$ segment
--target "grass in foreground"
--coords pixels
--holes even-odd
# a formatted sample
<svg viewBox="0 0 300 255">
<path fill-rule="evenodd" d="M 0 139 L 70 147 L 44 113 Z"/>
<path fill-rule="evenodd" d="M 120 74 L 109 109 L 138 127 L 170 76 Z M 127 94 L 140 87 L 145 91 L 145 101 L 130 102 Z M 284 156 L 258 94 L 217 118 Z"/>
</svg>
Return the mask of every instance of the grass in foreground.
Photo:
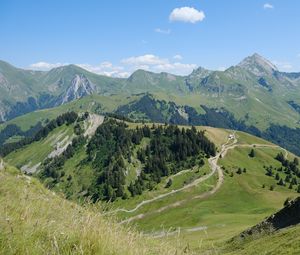
<svg viewBox="0 0 300 255">
<path fill-rule="evenodd" d="M 114 222 L 112 219 L 104 219 L 96 206 L 90 206 L 82 207 L 76 204 L 63 199 L 54 193 L 45 189 L 37 180 L 27 177 L 14 168 L 8 167 L 0 171 L 0 254 L 114 254 L 181 254 L 175 247 L 171 247 L 166 243 L 161 243 L 149 238 L 143 237 L 132 230 L 128 230 Z"/>
</svg>

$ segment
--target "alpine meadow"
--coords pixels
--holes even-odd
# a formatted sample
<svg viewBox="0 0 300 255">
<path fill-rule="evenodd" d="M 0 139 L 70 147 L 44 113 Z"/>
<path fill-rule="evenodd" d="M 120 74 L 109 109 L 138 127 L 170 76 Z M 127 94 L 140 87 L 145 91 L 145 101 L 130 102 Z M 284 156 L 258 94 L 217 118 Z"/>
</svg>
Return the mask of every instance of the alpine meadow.
<svg viewBox="0 0 300 255">
<path fill-rule="evenodd" d="M 70 1 L 3 0 L 0 6 L 0 255 L 79 254 L 102 255 L 145 254 L 263 255 L 300 255 L 300 36 L 298 32 L 300 3 L 293 1 L 218 1 L 214 0 L 130 1 Z"/>
</svg>

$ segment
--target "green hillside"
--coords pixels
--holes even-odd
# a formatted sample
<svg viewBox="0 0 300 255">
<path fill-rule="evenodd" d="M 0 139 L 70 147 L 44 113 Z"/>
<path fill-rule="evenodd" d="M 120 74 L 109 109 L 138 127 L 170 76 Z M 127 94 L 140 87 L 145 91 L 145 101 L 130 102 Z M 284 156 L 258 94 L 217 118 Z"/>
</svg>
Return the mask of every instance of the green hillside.
<svg viewBox="0 0 300 255">
<path fill-rule="evenodd" d="M 95 205 L 78 206 L 77 204 L 67 201 L 52 192 L 47 190 L 35 179 L 22 174 L 15 168 L 7 166 L 0 171 L 0 187 L 1 215 L 8 215 L 0 220 L 1 231 L 0 236 L 0 254 L 41 254 L 47 251 L 56 254 L 106 254 L 174 254 L 175 249 L 178 255 L 184 252 L 179 245 L 183 245 L 182 241 L 177 240 L 177 245 L 175 246 L 163 240 L 152 239 L 148 237 L 143 237 L 138 233 L 121 226 L 112 219 L 104 219 L 100 212 L 100 208 Z M 278 231 L 270 235 L 264 235 L 254 240 L 233 245 L 229 242 L 220 246 L 212 246 L 207 249 L 201 249 L 206 254 L 228 254 L 237 255 L 242 254 L 246 255 L 259 254 L 299 254 L 299 227 L 297 226 Z M 193 252 L 189 249 L 185 247 L 185 254 Z M 198 247 L 202 247 L 201 239 L 198 239 Z"/>
<path fill-rule="evenodd" d="M 114 95 L 109 97 L 105 96 L 95 95 L 91 95 L 69 103 L 56 107 L 48 109 L 38 110 L 15 118 L 4 123 L 0 124 L 0 129 L 4 129 L 7 125 L 14 124 L 21 128 L 21 130 L 26 131 L 39 122 L 45 123 L 46 120 L 51 120 L 64 113 L 69 111 L 82 112 L 86 112 L 84 111 L 99 113 L 113 112 L 117 109 L 119 105 L 123 104 L 127 104 L 141 97 L 139 95 L 128 97 L 123 96 L 125 95 Z"/>
<path fill-rule="evenodd" d="M 249 242 L 241 243 L 234 247 L 226 248 L 222 252 L 222 254 L 231 255 L 245 254 L 250 255 L 262 254 L 275 255 L 296 255 L 300 253 L 300 248 L 299 244 L 300 240 L 299 234 L 300 230 L 300 226 L 298 224 L 297 226 L 284 229 L 273 234 L 269 235 L 265 235 L 255 240 Z"/>
<path fill-rule="evenodd" d="M 300 196 L 297 199 L 293 200 L 289 198 L 284 202 L 284 207 L 258 224 L 244 231 L 227 242 L 225 247 L 223 249 L 223 254 L 238 254 L 242 253 L 249 254 L 297 254 L 300 252 L 299 239 L 299 229 L 300 217 L 299 213 L 300 205 Z"/>
<path fill-rule="evenodd" d="M 180 241 L 180 248 L 189 247 L 191 251 L 201 252 L 212 250 L 219 251 L 227 240 L 260 221 L 280 208 L 287 197 L 297 197 L 300 182 L 298 162 L 293 154 L 271 143 L 243 132 L 207 127 L 196 127 L 195 131 L 188 126 L 180 126 L 178 130 L 173 126 L 148 123 L 144 124 L 123 121 L 106 118 L 103 124 L 89 136 L 84 139 L 80 137 L 92 123 L 87 120 L 78 119 L 70 124 L 56 127 L 44 137 L 8 154 L 3 160 L 15 166 L 27 170 L 40 163 L 32 174 L 39 178 L 47 187 L 59 193 L 63 193 L 66 198 L 82 203 L 88 197 L 95 201 L 112 201 L 106 205 L 106 216 L 114 215 L 121 223 L 133 225 L 146 236 L 162 237 L 172 243 Z M 173 139 L 173 134 L 188 136 L 182 140 L 187 142 L 190 135 L 196 136 L 191 141 L 199 140 L 199 145 L 210 144 L 196 131 L 204 131 L 205 136 L 216 145 L 216 156 L 208 151 L 200 151 L 187 157 L 183 160 L 172 158 L 183 154 L 172 154 L 172 143 L 182 138 Z M 65 137 L 70 137 L 79 124 L 83 130 L 74 137 L 70 148 L 53 158 L 47 157 L 58 147 L 54 137 L 63 142 Z M 160 155 L 162 161 L 157 162 L 152 155 Z M 158 171 L 155 164 L 161 164 Z M 186 147 L 191 147 L 192 143 Z"/>
<path fill-rule="evenodd" d="M 279 123 L 268 126 L 265 117 L 259 116 L 255 117 L 255 123 L 248 123 L 251 119 L 251 113 L 246 114 L 245 120 L 240 119 L 225 108 L 214 108 L 213 103 L 214 98 L 203 105 L 197 105 L 197 95 L 185 96 L 170 96 L 166 97 L 165 94 L 156 94 L 152 95 L 147 93 L 128 96 L 122 95 L 102 96 L 94 95 L 88 96 L 54 108 L 37 111 L 18 117 L 0 125 L 0 144 L 18 139 L 21 136 L 29 136 L 38 126 L 40 121 L 43 125 L 48 120 L 54 118 L 67 111 L 83 112 L 87 111 L 99 114 L 114 113 L 128 117 L 136 121 L 157 122 L 184 125 L 203 125 L 244 131 L 273 142 L 299 155 L 300 151 L 298 146 L 299 140 L 299 128 L 288 127 L 291 119 L 292 113 L 287 114 L 279 108 L 273 109 L 270 108 L 271 102 L 266 105 L 266 114 L 269 116 L 270 111 L 275 111 L 270 115 L 273 119 L 271 123 Z M 256 109 L 253 113 L 260 115 L 265 111 L 254 100 L 252 106 L 243 102 L 240 107 L 236 107 L 236 102 L 233 101 L 232 107 L 240 110 L 244 107 L 249 107 L 252 109 Z M 205 106 L 210 104 L 211 107 Z M 285 123 L 286 125 L 278 124 Z"/>
<path fill-rule="evenodd" d="M 101 209 L 96 205 L 90 205 L 80 206 L 64 199 L 60 196 L 46 189 L 35 179 L 22 174 L 16 169 L 10 166 L 0 169 L 0 211 L 1 215 L 0 220 L 0 254 L 43 254 L 47 253 L 54 254 L 175 254 L 173 253 L 181 254 L 181 250 L 164 242 L 159 242 L 149 238 L 143 237 L 138 233 L 121 226 L 112 219 L 104 219 L 100 212 Z"/>
<path fill-rule="evenodd" d="M 282 151 L 269 143 L 243 133 L 237 133 L 238 142 L 234 148 L 229 150 L 226 155 L 220 161 L 219 165 L 224 169 L 224 180 L 220 188 L 215 192 L 215 188 L 221 176 L 215 175 L 196 186 L 144 205 L 132 212 L 117 211 L 117 215 L 137 226 L 140 231 L 157 237 L 164 236 L 171 241 L 180 235 L 182 242 L 199 252 L 203 252 L 210 249 L 218 251 L 225 241 L 249 227 L 255 224 L 281 207 L 287 197 L 297 197 L 296 186 L 291 190 L 286 186 L 279 186 L 274 177 L 267 176 L 263 165 L 271 165 L 278 168 L 282 164 L 273 158 Z M 155 197 L 155 193 L 146 195 L 133 203 L 119 202 L 116 207 L 131 210 L 144 200 Z M 218 143 L 223 143 L 219 135 L 215 138 L 211 135 L 214 131 L 207 127 L 209 137 Z M 252 148 L 252 144 L 257 144 L 254 158 L 247 156 Z M 228 136 L 229 132 L 223 131 L 223 139 Z M 237 173 L 239 168 L 243 169 L 242 174 Z M 269 189 L 274 184 L 274 191 Z"/>
</svg>

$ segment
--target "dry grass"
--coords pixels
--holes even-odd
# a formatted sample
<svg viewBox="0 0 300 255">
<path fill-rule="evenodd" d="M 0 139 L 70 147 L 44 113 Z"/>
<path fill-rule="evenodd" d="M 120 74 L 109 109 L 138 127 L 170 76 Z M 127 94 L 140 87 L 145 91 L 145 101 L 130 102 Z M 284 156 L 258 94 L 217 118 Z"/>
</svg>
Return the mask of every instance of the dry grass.
<svg viewBox="0 0 300 255">
<path fill-rule="evenodd" d="M 106 219 L 102 217 L 99 207 L 90 205 L 82 207 L 66 200 L 46 189 L 36 180 L 23 175 L 17 170 L 11 167 L 0 170 L 0 254 L 28 254 L 32 255 L 37 254 L 139 254 L 181 254 L 180 250 L 165 243 L 149 238 L 143 237 L 138 233 L 133 230 L 129 230 L 124 227 L 119 225 L 111 219 Z"/>
</svg>

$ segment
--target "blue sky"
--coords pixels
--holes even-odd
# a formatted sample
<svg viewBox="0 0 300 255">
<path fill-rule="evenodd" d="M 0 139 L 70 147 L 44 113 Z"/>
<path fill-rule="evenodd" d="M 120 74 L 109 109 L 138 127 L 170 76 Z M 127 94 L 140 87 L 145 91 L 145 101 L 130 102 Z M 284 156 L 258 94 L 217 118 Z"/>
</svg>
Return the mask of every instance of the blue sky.
<svg viewBox="0 0 300 255">
<path fill-rule="evenodd" d="M 274 0 L 270 1 L 254 0 L 228 0 L 224 1 L 216 0 L 167 0 L 151 0 L 146 1 L 130 0 L 106 0 L 97 1 L 89 0 L 51 0 L 46 1 L 20 0 L 0 0 L 0 59 L 7 61 L 16 66 L 25 68 L 46 69 L 64 64 L 73 63 L 98 73 L 114 76 L 126 76 L 139 67 L 157 72 L 164 71 L 181 74 L 187 74 L 198 65 L 211 69 L 222 69 L 238 63 L 245 57 L 257 52 L 275 63 L 281 71 L 300 71 L 300 35 L 299 31 L 300 17 L 300 1 L 294 0 Z"/>
</svg>

